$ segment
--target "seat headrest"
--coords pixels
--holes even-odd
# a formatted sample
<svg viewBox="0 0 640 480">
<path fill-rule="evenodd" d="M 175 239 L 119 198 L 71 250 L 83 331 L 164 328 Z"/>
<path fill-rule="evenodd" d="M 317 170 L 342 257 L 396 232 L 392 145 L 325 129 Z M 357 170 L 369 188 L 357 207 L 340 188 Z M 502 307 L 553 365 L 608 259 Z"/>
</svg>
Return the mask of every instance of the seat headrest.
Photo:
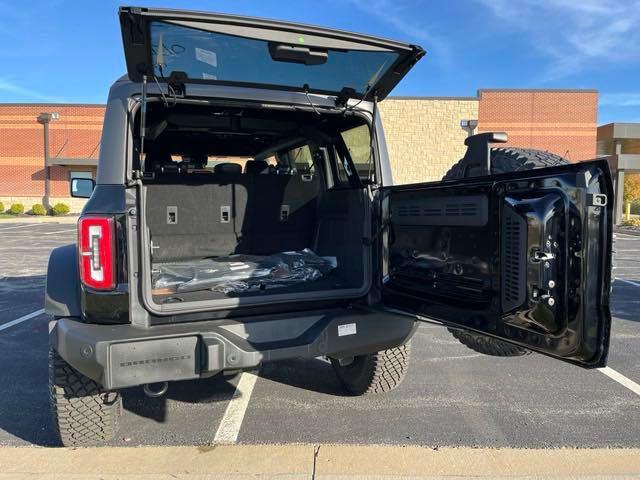
<svg viewBox="0 0 640 480">
<path fill-rule="evenodd" d="M 235 174 L 242 174 L 242 166 L 235 163 L 227 162 L 225 163 L 221 163 L 214 166 L 214 173 Z"/>
<path fill-rule="evenodd" d="M 180 164 L 174 162 L 169 152 L 165 151 L 157 150 L 148 152 L 145 162 L 145 170 L 149 171 L 153 171 L 159 174 L 172 174 L 183 173 L 187 170 Z"/>
<path fill-rule="evenodd" d="M 192 154 L 183 158 L 183 163 L 188 164 L 193 168 L 202 169 L 206 167 L 208 160 L 207 154 Z"/>
<path fill-rule="evenodd" d="M 145 165 L 150 166 L 155 166 L 174 163 L 170 153 L 166 150 L 156 150 L 147 152 L 145 161 Z"/>
<path fill-rule="evenodd" d="M 254 175 L 259 174 L 269 174 L 270 172 L 269 165 L 266 161 L 262 160 L 250 160 L 245 163 L 245 170 L 244 170 L 246 174 Z"/>
</svg>

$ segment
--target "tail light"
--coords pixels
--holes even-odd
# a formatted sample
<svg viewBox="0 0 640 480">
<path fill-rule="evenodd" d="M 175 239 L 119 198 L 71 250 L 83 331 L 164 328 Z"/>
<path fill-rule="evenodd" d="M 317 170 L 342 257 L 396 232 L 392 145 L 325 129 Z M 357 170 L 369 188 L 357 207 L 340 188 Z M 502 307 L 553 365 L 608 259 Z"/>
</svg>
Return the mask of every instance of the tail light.
<svg viewBox="0 0 640 480">
<path fill-rule="evenodd" d="M 110 290 L 115 288 L 115 247 L 114 222 L 113 217 L 88 216 L 79 218 L 78 225 L 78 238 L 80 277 L 84 285 L 97 290 Z"/>
</svg>

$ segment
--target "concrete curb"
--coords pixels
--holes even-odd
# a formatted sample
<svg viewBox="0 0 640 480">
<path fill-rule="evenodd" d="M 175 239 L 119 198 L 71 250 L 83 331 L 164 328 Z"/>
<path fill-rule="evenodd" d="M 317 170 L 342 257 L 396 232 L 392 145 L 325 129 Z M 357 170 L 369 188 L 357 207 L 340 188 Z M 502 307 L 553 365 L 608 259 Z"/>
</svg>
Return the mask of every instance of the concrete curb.
<svg viewBox="0 0 640 480">
<path fill-rule="evenodd" d="M 275 478 L 282 479 L 380 479 L 403 478 L 420 479 L 449 478 L 619 478 L 636 478 L 640 473 L 640 449 L 513 449 L 433 448 L 406 446 L 302 445 L 217 445 L 197 447 L 114 447 L 69 449 L 59 448 L 9 447 L 0 449 L 1 480 L 38 479 L 52 480 L 71 479 L 147 479 L 162 480 L 171 478 L 184 480 L 207 479 Z"/>
<path fill-rule="evenodd" d="M 614 233 L 624 234 L 629 235 L 636 236 L 640 236 L 640 230 L 632 230 L 630 229 L 618 228 L 617 227 L 613 229 Z"/>
<path fill-rule="evenodd" d="M 0 226 L 4 224 L 14 224 L 18 223 L 31 224 L 50 223 L 65 224 L 76 224 L 79 217 L 77 216 L 58 216 L 54 217 L 46 216 L 32 216 L 28 217 L 6 218 L 0 219 Z"/>
</svg>

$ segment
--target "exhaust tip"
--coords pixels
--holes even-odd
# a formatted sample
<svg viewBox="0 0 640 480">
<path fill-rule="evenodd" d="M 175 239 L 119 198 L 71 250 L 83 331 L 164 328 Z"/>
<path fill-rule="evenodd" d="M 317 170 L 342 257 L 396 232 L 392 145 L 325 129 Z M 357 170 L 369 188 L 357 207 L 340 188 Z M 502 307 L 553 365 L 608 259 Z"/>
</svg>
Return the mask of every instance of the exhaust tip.
<svg viewBox="0 0 640 480">
<path fill-rule="evenodd" d="M 153 398 L 157 398 L 161 397 L 167 393 L 168 387 L 168 382 L 159 383 L 145 384 L 143 387 L 143 391 L 147 397 Z"/>
</svg>

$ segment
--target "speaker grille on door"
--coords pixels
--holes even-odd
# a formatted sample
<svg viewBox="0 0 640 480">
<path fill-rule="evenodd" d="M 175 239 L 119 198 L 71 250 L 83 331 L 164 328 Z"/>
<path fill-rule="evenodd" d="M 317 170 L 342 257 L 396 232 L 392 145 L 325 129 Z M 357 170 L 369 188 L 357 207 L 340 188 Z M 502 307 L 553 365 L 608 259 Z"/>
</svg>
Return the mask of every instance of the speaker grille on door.
<svg viewBox="0 0 640 480">
<path fill-rule="evenodd" d="M 451 216 L 476 216 L 478 213 L 478 209 L 476 205 L 467 203 L 459 203 L 455 204 L 446 204 L 445 214 Z"/>
<path fill-rule="evenodd" d="M 393 222 L 399 225 L 415 225 L 434 226 L 438 225 L 457 226 L 483 226 L 487 223 L 488 213 L 488 202 L 487 197 L 478 195 L 476 196 L 455 196 L 399 199 L 392 202 Z"/>
<path fill-rule="evenodd" d="M 398 209 L 398 217 L 418 217 L 422 215 L 420 205 L 401 205 Z"/>
<path fill-rule="evenodd" d="M 502 282 L 502 307 L 504 312 L 515 309 L 524 303 L 526 295 L 526 250 L 527 230 L 525 220 L 513 210 L 510 206 L 505 204 L 502 228 L 501 248 Z"/>
</svg>

